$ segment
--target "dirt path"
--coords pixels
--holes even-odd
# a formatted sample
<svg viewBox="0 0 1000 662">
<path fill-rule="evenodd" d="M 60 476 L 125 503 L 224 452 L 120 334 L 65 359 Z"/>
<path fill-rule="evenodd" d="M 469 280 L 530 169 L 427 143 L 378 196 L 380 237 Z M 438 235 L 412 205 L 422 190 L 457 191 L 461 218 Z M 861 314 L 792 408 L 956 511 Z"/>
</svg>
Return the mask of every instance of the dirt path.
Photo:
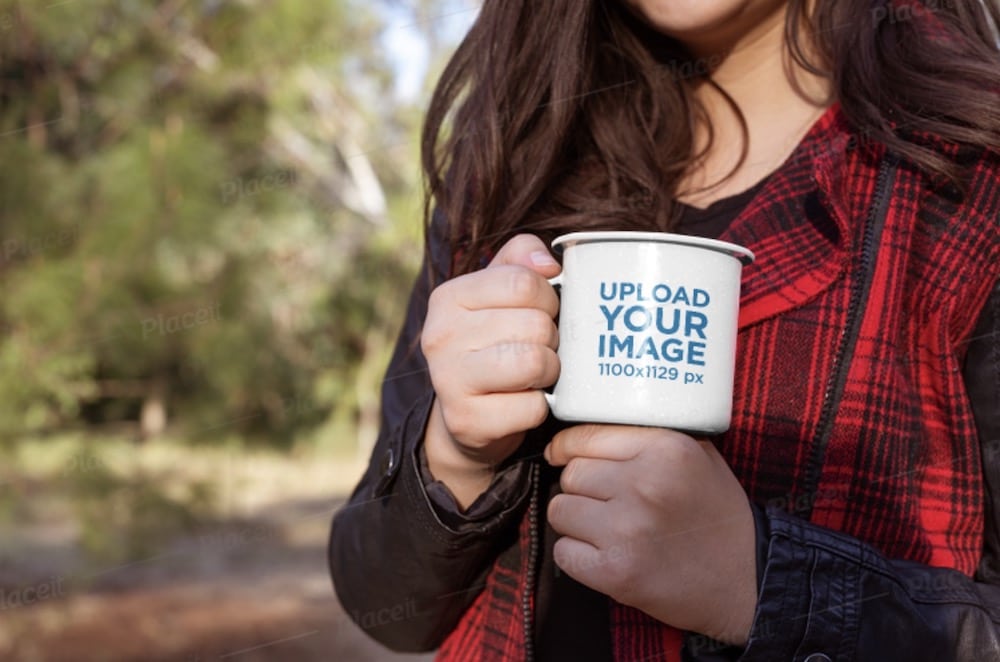
<svg viewBox="0 0 1000 662">
<path fill-rule="evenodd" d="M 129 565 L 105 568 L 86 577 L 51 573 L 61 557 L 58 547 L 27 546 L 0 556 L 0 641 L 0 660 L 22 662 L 147 662 L 229 660 L 236 662 L 292 661 L 395 662 L 427 662 L 432 656 L 395 655 L 369 639 L 348 620 L 334 597 L 326 567 L 325 547 L 330 517 L 343 499 L 297 499 L 270 505 L 252 519 L 213 527 L 210 532 L 174 541 L 155 556 Z"/>
</svg>

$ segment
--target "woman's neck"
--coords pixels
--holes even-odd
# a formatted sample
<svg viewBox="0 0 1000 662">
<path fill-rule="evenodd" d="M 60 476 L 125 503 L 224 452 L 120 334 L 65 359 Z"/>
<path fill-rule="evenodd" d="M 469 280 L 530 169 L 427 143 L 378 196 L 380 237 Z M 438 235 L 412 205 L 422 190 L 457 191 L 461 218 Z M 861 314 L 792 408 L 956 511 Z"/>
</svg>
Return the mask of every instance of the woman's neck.
<svg viewBox="0 0 1000 662">
<path fill-rule="evenodd" d="M 830 89 L 829 81 L 809 73 L 793 62 L 787 52 L 784 39 L 785 9 L 783 5 L 724 47 L 718 42 L 687 43 L 688 48 L 713 65 L 712 80 L 734 100 L 746 121 L 748 133 L 747 156 L 737 169 L 743 145 L 743 133 L 738 118 L 719 91 L 706 81 L 695 82 L 694 94 L 703 107 L 715 132 L 710 150 L 681 183 L 679 199 L 696 207 L 705 207 L 715 201 L 748 189 L 782 164 L 829 105 Z M 708 128 L 703 120 L 694 126 L 696 152 L 702 150 L 708 141 Z"/>
</svg>

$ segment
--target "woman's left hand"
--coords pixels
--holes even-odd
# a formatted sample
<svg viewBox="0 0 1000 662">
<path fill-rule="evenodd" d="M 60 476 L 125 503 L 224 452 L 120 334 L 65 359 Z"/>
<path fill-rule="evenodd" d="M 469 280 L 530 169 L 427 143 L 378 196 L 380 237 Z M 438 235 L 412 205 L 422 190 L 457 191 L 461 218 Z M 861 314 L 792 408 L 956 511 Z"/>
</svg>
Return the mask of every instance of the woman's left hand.
<svg viewBox="0 0 1000 662">
<path fill-rule="evenodd" d="M 560 432 L 545 449 L 545 457 L 553 466 L 565 465 L 560 482 L 563 493 L 555 496 L 548 505 L 548 521 L 562 537 L 555 544 L 554 559 L 557 566 L 581 583 L 680 629 L 698 632 L 730 644 L 746 645 L 757 602 L 755 529 L 747 495 L 714 445 L 672 430 L 608 425 L 579 425 Z"/>
</svg>

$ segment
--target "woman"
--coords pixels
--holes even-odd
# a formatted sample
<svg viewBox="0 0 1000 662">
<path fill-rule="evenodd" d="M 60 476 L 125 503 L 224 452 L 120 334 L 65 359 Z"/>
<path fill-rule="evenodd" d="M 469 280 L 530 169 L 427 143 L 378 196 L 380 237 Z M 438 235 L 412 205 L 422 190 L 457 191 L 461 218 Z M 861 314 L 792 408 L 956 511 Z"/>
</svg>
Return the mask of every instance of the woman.
<svg viewBox="0 0 1000 662">
<path fill-rule="evenodd" d="M 368 472 L 333 523 L 329 558 L 338 596 L 356 621 L 375 638 L 396 650 L 439 650 L 445 660 L 1000 660 L 1000 312 L 1000 60 L 994 28 L 1000 15 L 993 1 L 619 0 L 485 0 L 481 15 L 450 63 L 435 92 L 424 133 L 424 164 L 436 212 L 429 228 L 429 250 L 383 390 L 383 425 Z M 548 417 L 541 391 L 557 379 L 557 297 L 546 280 L 561 269 L 545 246 L 556 235 L 581 229 L 668 230 L 718 237 L 751 248 L 759 259 L 744 271 L 733 426 L 717 439 L 700 439 L 672 430 L 602 425 L 565 426 Z"/>
</svg>

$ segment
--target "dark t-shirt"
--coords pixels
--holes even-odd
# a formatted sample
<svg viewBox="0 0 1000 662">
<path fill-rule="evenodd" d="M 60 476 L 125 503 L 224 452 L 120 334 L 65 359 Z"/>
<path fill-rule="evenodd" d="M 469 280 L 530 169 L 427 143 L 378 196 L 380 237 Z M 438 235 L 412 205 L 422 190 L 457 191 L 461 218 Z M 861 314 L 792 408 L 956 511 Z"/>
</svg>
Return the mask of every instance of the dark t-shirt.
<svg viewBox="0 0 1000 662">
<path fill-rule="evenodd" d="M 703 209 L 680 203 L 681 214 L 677 231 L 681 233 L 708 238 L 717 238 L 726 230 L 731 223 L 746 207 L 765 184 L 765 179 L 744 192 L 716 201 L 708 207 Z"/>
</svg>

